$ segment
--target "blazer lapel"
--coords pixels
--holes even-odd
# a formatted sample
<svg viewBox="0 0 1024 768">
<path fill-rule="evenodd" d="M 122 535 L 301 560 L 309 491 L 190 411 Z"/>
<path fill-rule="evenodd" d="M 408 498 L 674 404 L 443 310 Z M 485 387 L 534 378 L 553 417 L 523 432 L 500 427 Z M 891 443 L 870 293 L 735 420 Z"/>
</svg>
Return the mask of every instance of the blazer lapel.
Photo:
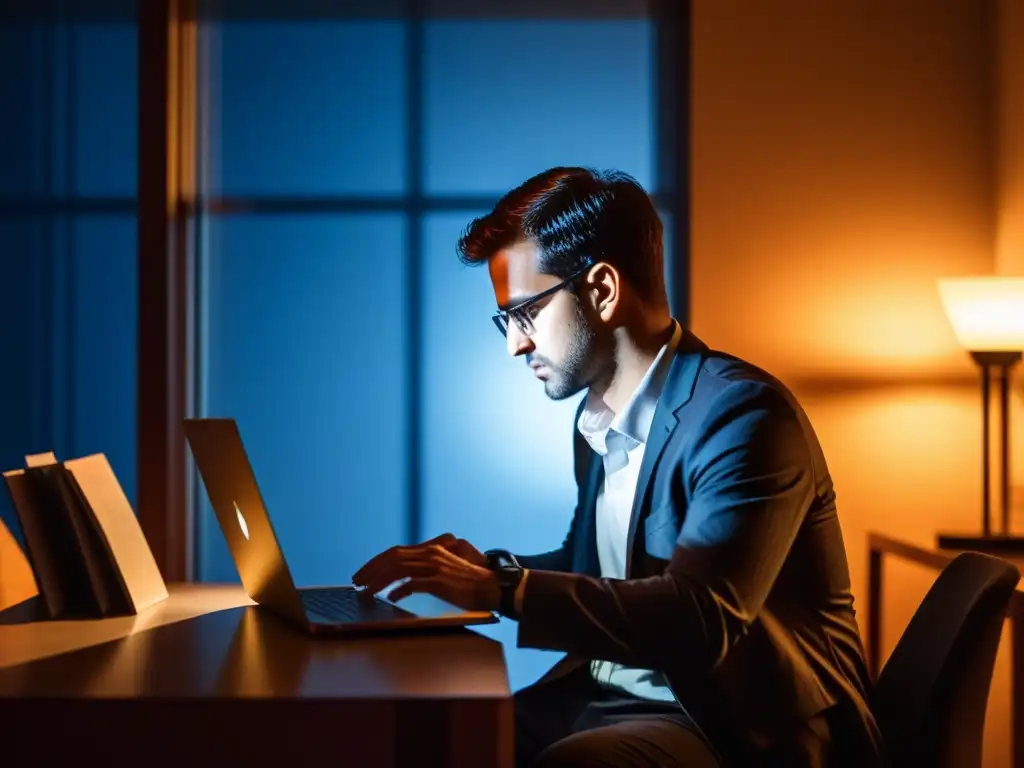
<svg viewBox="0 0 1024 768">
<path fill-rule="evenodd" d="M 678 421 L 677 412 L 690 400 L 707 347 L 695 336 L 684 328 L 683 333 L 659 400 L 645 447 L 630 517 L 627 542 L 626 578 L 630 577 L 632 569 L 634 542 L 642 511 L 648 503 L 651 476 Z"/>
<path fill-rule="evenodd" d="M 589 449 L 589 461 L 586 478 L 585 492 L 582 500 L 583 506 L 581 520 L 581 532 L 583 544 L 583 561 L 581 571 L 587 574 L 600 577 L 600 562 L 597 548 L 596 531 L 596 501 L 600 485 L 603 481 L 603 463 L 599 456 Z"/>
</svg>

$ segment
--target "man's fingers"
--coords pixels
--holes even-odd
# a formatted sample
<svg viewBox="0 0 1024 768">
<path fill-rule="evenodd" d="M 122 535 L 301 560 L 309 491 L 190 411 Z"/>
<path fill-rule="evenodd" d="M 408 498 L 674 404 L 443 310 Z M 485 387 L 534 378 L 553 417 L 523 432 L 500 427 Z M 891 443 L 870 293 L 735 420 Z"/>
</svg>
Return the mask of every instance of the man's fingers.
<svg viewBox="0 0 1024 768">
<path fill-rule="evenodd" d="M 374 573 L 386 568 L 399 554 L 401 547 L 394 546 L 371 558 L 353 574 L 352 578 L 353 584 L 362 585 L 366 581 L 372 577 Z"/>
<path fill-rule="evenodd" d="M 412 578 L 433 577 L 438 575 L 441 571 L 440 566 L 432 560 L 408 560 L 397 564 L 392 568 L 375 574 L 362 585 L 369 591 L 375 594 L 392 584 L 403 579 Z"/>
<path fill-rule="evenodd" d="M 458 541 L 454 534 L 447 532 L 423 542 L 422 545 L 438 545 L 447 548 L 449 548 Z"/>
<path fill-rule="evenodd" d="M 429 563 L 440 564 L 451 558 L 453 554 L 442 542 L 448 540 L 443 538 L 448 535 L 452 543 L 456 542 L 455 537 L 450 534 L 445 534 L 422 544 L 410 546 L 395 546 L 376 556 L 361 567 L 352 577 L 352 582 L 357 586 L 369 586 L 373 583 L 381 583 L 385 586 L 398 579 L 413 574 L 406 572 L 412 563 Z"/>
<path fill-rule="evenodd" d="M 380 574 L 394 568 L 396 563 L 400 562 L 415 554 L 421 549 L 417 546 L 409 547 L 396 545 L 375 556 L 365 563 L 352 577 L 352 582 L 357 585 L 362 586 L 368 581 L 372 580 Z"/>
<path fill-rule="evenodd" d="M 352 583 L 360 587 L 364 585 L 382 571 L 388 568 L 387 561 L 383 554 L 377 556 L 366 563 L 352 575 Z"/>
<path fill-rule="evenodd" d="M 486 559 L 480 551 L 467 540 L 448 532 L 423 542 L 420 547 L 440 547 L 475 565 L 486 565 Z"/>
</svg>

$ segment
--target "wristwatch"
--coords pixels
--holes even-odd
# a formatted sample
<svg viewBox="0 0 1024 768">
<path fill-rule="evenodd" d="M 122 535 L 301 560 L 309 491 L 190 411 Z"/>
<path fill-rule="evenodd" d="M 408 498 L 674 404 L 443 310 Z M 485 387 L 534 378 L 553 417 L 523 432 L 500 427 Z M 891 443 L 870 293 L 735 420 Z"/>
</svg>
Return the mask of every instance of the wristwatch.
<svg viewBox="0 0 1024 768">
<path fill-rule="evenodd" d="M 522 579 L 524 570 L 513 555 L 509 551 L 501 549 L 491 549 L 484 553 L 489 568 L 497 574 L 500 590 L 499 614 L 509 618 L 518 618 L 515 606 L 515 593 Z"/>
</svg>

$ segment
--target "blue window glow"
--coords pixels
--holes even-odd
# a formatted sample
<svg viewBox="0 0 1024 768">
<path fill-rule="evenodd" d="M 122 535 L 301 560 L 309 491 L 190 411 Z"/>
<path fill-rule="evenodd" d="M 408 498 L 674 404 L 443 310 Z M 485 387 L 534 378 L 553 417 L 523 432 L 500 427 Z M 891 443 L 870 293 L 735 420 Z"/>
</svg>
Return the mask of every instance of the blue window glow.
<svg viewBox="0 0 1024 768">
<path fill-rule="evenodd" d="M 633 174 L 642 185 L 654 191 L 654 151 L 653 24 L 646 19 L 606 21 L 431 21 L 426 23 L 424 125 L 427 191 L 434 195 L 501 194 L 547 167 L 562 165 L 613 167 Z"/>
<path fill-rule="evenodd" d="M 138 97 L 137 32 L 134 24 L 88 24 L 75 25 L 72 33 L 71 62 L 74 79 L 74 131 L 74 188 L 68 191 L 76 196 L 133 197 L 137 189 L 138 117 Z"/>
<path fill-rule="evenodd" d="M 209 312 L 205 414 L 236 418 L 266 503 L 296 580 L 303 584 L 345 583 L 362 561 L 405 537 L 406 373 L 405 361 L 404 218 L 396 215 L 229 217 L 216 223 L 206 284 Z M 201 576 L 207 581 L 237 581 L 238 575 L 202 489 Z"/>
<path fill-rule="evenodd" d="M 137 281 L 136 223 L 134 215 L 119 216 L 81 216 L 71 223 L 74 248 L 73 270 L 70 276 L 73 335 L 71 357 L 73 387 L 71 444 L 68 457 L 105 452 L 128 498 L 134 502 L 136 489 Z"/>
<path fill-rule="evenodd" d="M 351 194 L 364 195 L 397 194 L 405 190 L 405 26 L 399 22 L 232 22 L 222 24 L 214 34 L 213 88 L 211 92 L 217 116 L 213 138 L 212 190 L 223 195 L 307 196 Z"/>
</svg>

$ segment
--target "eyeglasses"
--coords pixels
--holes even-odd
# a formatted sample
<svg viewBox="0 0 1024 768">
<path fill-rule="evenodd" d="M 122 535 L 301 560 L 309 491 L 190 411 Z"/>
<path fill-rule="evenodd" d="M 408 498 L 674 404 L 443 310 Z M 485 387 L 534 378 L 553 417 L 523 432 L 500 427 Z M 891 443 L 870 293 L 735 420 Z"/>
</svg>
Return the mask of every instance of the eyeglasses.
<svg viewBox="0 0 1024 768">
<path fill-rule="evenodd" d="M 529 336 L 535 332 L 535 327 L 533 321 L 543 307 L 536 305 L 542 300 L 553 295 L 573 283 L 590 269 L 592 265 L 588 265 L 556 285 L 533 296 L 504 311 L 500 311 L 491 318 L 502 335 L 507 337 L 507 333 L 510 319 L 515 323 L 517 327 L 524 335 Z"/>
</svg>

